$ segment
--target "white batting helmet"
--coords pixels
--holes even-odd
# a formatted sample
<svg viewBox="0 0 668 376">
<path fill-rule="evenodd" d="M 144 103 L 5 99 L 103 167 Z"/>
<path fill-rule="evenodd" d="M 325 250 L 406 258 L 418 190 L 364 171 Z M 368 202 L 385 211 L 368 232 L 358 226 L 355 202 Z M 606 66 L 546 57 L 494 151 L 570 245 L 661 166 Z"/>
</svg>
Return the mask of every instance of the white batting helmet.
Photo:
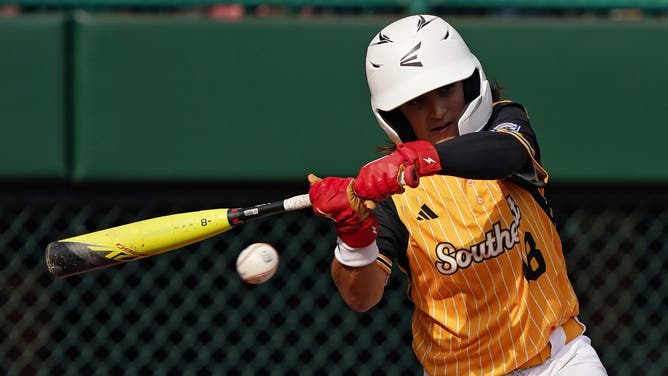
<svg viewBox="0 0 668 376">
<path fill-rule="evenodd" d="M 398 20 L 385 27 L 373 38 L 368 47 L 366 58 L 366 74 L 371 96 L 371 106 L 380 125 L 395 144 L 415 140 L 415 135 L 410 125 L 397 108 L 402 104 L 434 89 L 459 81 L 463 81 L 465 98 L 468 105 L 458 121 L 459 135 L 479 131 L 490 118 L 492 110 L 492 99 L 491 90 L 480 63 L 471 52 L 457 31 L 443 19 L 430 15 L 412 15 Z"/>
</svg>

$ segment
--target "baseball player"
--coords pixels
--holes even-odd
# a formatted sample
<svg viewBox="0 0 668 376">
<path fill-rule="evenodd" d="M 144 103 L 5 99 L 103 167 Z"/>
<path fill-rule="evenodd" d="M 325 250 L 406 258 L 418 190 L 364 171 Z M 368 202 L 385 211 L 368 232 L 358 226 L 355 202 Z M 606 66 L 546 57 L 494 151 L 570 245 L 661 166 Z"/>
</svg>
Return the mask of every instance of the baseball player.
<svg viewBox="0 0 668 376">
<path fill-rule="evenodd" d="M 541 164 L 539 145 L 524 107 L 516 102 L 499 100 L 500 87 L 490 87 L 481 65 L 455 29 L 438 16 L 418 15 L 400 19 L 383 28 L 370 42 L 365 59 L 373 114 L 394 144 L 393 151 L 361 168 L 356 178 L 328 177 L 322 180 L 310 174 L 310 195 L 315 213 L 334 220 L 338 236 L 332 268 L 332 277 L 345 302 L 355 311 L 367 311 L 379 302 L 394 264 L 406 275 L 409 282 L 409 297 L 415 307 L 412 318 L 413 350 L 427 375 L 606 375 L 605 369 L 577 317 L 580 307 L 568 277 L 559 237 L 543 189 L 548 177 Z"/>
</svg>

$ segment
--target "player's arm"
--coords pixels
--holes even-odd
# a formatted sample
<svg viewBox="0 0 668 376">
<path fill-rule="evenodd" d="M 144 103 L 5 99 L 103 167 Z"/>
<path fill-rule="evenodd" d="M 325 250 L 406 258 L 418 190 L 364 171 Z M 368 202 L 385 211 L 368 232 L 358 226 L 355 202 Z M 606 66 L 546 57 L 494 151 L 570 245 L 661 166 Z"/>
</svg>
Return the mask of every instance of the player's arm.
<svg viewBox="0 0 668 376">
<path fill-rule="evenodd" d="M 389 198 L 378 204 L 374 212 L 378 220 L 378 228 L 376 242 L 379 249 L 379 254 L 376 261 L 366 266 L 357 268 L 345 266 L 335 257 L 332 263 L 331 269 L 334 282 L 341 295 L 351 309 L 360 312 L 366 311 L 376 305 L 381 299 L 394 263 L 397 259 L 397 255 L 405 251 L 408 245 L 409 237 L 408 231 L 398 216 L 395 203 Z M 408 269 L 406 264 L 403 269 Z"/>
<path fill-rule="evenodd" d="M 364 312 L 372 308 L 381 300 L 384 290 L 388 274 L 376 262 L 360 267 L 352 267 L 344 265 L 336 258 L 334 258 L 331 265 L 331 272 L 334 283 L 346 304 L 353 310 L 357 312 Z"/>
<path fill-rule="evenodd" d="M 309 195 L 315 214 L 328 218 L 334 221 L 338 237 L 334 252 L 334 259 L 332 263 L 332 277 L 345 302 L 355 311 L 365 311 L 376 305 L 381 299 L 387 274 L 376 262 L 379 252 L 376 240 L 378 223 L 375 213 L 366 208 L 362 200 L 353 193 L 352 186 L 352 178 L 327 177 L 323 180 L 309 174 L 310 189 Z"/>
<path fill-rule="evenodd" d="M 443 165 L 440 174 L 462 177 L 462 178 L 490 180 L 506 178 L 523 169 L 531 163 L 531 157 L 518 139 L 507 133 L 486 131 L 467 134 L 435 145 L 440 159 Z"/>
<path fill-rule="evenodd" d="M 472 179 L 484 179 L 489 180 L 506 178 L 517 175 L 529 181 L 540 184 L 546 177 L 545 171 L 540 167 L 537 145 L 526 114 L 520 105 L 505 104 L 496 114 L 496 120 L 489 129 L 460 136 L 434 145 L 426 141 L 419 140 L 398 145 L 396 150 L 389 155 L 371 162 L 361 168 L 354 184 L 354 191 L 363 198 L 379 201 L 404 190 L 399 177 L 404 176 L 406 185 L 413 187 L 418 185 L 419 177 L 440 174 Z"/>
<path fill-rule="evenodd" d="M 443 166 L 440 173 L 465 178 L 490 180 L 508 178 L 515 175 L 531 183 L 539 185 L 543 183 L 547 175 L 540 164 L 540 154 L 536 137 L 524 108 L 519 104 L 507 101 L 495 105 L 493 120 L 483 131 L 467 134 L 435 145 L 438 154 Z"/>
</svg>

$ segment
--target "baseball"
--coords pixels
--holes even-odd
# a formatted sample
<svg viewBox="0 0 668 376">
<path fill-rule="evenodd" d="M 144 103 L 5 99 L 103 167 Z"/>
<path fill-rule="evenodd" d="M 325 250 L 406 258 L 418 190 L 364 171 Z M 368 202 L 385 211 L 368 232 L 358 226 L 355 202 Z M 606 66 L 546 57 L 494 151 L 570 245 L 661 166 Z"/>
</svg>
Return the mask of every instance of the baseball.
<svg viewBox="0 0 668 376">
<path fill-rule="evenodd" d="M 238 256 L 236 264 L 236 268 L 239 275 L 246 283 L 253 284 L 258 284 L 268 281 L 275 273 L 279 264 L 279 257 L 277 252 L 272 245 L 265 243 L 254 243 L 242 250 Z"/>
</svg>

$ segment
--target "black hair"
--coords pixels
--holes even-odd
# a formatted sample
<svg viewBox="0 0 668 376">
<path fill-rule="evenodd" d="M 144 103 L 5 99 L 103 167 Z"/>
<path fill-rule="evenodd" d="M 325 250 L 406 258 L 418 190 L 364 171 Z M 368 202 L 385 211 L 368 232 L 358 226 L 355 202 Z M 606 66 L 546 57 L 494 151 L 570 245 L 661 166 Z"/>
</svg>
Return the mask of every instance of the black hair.
<svg viewBox="0 0 668 376">
<path fill-rule="evenodd" d="M 496 81 L 495 81 L 490 85 L 491 87 L 492 101 L 495 102 L 502 100 L 503 90 L 504 88 Z"/>
</svg>

